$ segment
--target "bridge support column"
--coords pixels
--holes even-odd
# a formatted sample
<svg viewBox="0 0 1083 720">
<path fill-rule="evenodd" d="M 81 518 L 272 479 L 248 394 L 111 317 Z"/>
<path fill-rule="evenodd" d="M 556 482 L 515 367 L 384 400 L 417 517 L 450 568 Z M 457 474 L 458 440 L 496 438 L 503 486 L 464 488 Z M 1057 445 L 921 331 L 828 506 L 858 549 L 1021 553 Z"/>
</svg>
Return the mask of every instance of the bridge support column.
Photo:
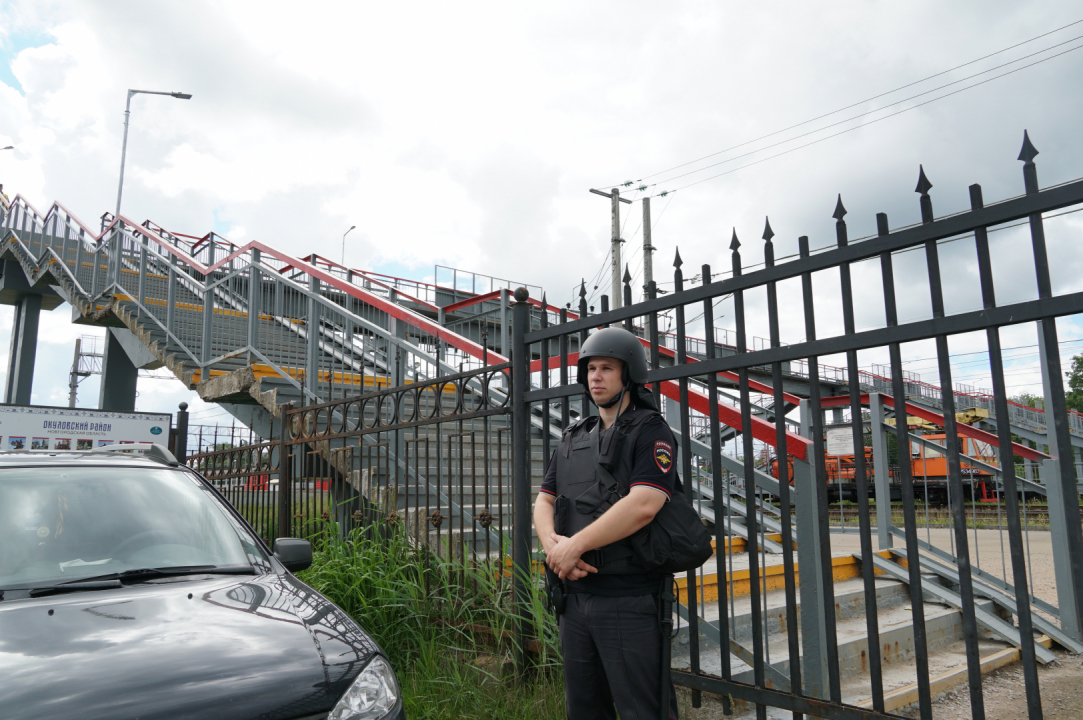
<svg viewBox="0 0 1083 720">
<path fill-rule="evenodd" d="M 7 379 L 4 400 L 5 404 L 30 405 L 35 360 L 40 311 L 42 306 L 41 295 L 33 294 L 25 294 L 15 305 L 15 309 Z"/>
<path fill-rule="evenodd" d="M 812 697 L 828 698 L 828 688 L 825 670 L 828 666 L 825 612 L 834 612 L 833 587 L 823 588 L 823 559 L 820 553 L 821 544 L 817 497 L 817 483 L 824 481 L 817 477 L 815 462 L 805 462 L 794 458 L 793 466 L 794 480 L 794 492 L 793 505 L 796 511 L 796 541 L 798 553 L 799 587 L 801 608 L 800 619 L 802 642 L 802 677 L 805 695 Z M 811 418 L 808 400 L 802 400 L 800 406 L 802 434 L 811 438 Z"/>
<path fill-rule="evenodd" d="M 113 332 L 107 331 L 105 337 L 105 347 L 102 363 L 102 374 L 99 398 L 99 409 L 117 412 L 134 412 L 135 405 L 138 370 L 119 340 Z"/>
<path fill-rule="evenodd" d="M 1075 475 L 1056 328 L 1054 318 L 1037 322 L 1040 361 L 1045 401 L 1047 438 L 1052 459 L 1043 461 L 1039 468 L 1039 476 L 1046 488 L 1056 584 L 1061 625 L 1063 630 L 1077 640 L 1083 640 L 1083 533 L 1079 519 L 1080 508 L 1079 493 Z"/>
<path fill-rule="evenodd" d="M 882 551 L 893 547 L 893 537 L 890 531 L 892 523 L 891 506 L 891 490 L 887 436 L 884 427 L 886 415 L 882 393 L 872 393 L 869 400 L 870 410 L 870 428 L 872 437 L 874 482 L 876 502 L 876 521 L 879 547 Z M 900 462 L 905 461 L 900 454 Z"/>
</svg>

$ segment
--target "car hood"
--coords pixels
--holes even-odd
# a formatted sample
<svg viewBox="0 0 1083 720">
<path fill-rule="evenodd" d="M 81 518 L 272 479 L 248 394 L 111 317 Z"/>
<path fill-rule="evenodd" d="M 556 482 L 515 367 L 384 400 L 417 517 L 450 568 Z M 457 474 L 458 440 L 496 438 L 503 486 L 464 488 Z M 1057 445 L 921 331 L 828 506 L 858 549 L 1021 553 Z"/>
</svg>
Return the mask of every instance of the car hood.
<svg viewBox="0 0 1083 720">
<path fill-rule="evenodd" d="M 330 710 L 378 648 L 374 642 L 335 605 L 288 574 L 258 576 L 193 576 L 106 590 L 0 602 L 0 714 L 7 720 L 54 718 L 229 718 L 233 720 L 298 718 Z"/>
</svg>

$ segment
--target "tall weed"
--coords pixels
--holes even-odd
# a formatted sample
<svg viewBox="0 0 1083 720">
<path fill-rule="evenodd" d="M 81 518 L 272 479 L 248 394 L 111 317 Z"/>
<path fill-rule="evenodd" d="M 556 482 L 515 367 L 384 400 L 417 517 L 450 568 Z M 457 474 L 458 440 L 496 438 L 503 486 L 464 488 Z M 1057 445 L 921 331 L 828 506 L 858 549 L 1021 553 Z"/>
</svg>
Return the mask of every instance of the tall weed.
<svg viewBox="0 0 1083 720">
<path fill-rule="evenodd" d="M 513 627 L 517 619 L 511 595 L 511 583 L 503 563 L 493 561 L 468 568 L 458 562 L 448 562 L 410 542 L 401 524 L 391 524 L 374 533 L 375 525 L 355 530 L 342 540 L 334 522 L 325 523 L 317 532 L 313 565 L 299 577 L 340 606 L 380 644 L 398 673 L 409 718 L 503 718 L 535 720 L 564 717 L 561 665 L 555 625 L 535 577 L 530 578 L 531 595 L 521 618 L 535 628 L 536 652 L 530 653 L 534 670 L 529 681 L 516 683 L 511 668 Z"/>
</svg>

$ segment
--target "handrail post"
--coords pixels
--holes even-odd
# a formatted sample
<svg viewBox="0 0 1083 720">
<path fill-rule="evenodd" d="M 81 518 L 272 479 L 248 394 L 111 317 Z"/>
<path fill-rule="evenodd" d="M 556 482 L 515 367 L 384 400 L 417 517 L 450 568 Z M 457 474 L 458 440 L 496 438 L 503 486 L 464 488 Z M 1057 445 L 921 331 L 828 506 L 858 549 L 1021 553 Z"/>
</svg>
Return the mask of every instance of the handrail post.
<svg viewBox="0 0 1083 720">
<path fill-rule="evenodd" d="M 311 294 L 307 299 L 307 319 L 306 332 L 307 336 L 305 372 L 305 388 L 312 396 L 311 402 L 315 402 L 318 396 L 319 370 L 320 364 L 319 359 L 320 307 L 317 300 L 320 290 L 320 280 L 314 276 L 309 277 L 309 287 Z M 305 398 L 305 405 L 310 401 Z"/>
<path fill-rule="evenodd" d="M 249 283 L 247 343 L 250 349 L 250 354 L 257 349 L 258 343 L 262 284 L 259 266 L 261 254 L 259 249 L 253 248 L 250 255 L 249 276 Z"/>
<path fill-rule="evenodd" d="M 207 272 L 204 277 L 205 288 L 203 295 L 203 320 L 201 350 L 201 363 L 208 363 L 212 357 L 211 352 L 213 317 L 214 291 L 212 286 L 213 280 L 213 273 L 211 269 L 215 262 L 215 246 L 212 239 L 208 246 Z M 201 381 L 209 380 L 209 373 L 205 365 L 201 372 Z"/>
<path fill-rule="evenodd" d="M 146 298 L 146 278 L 148 269 L 147 258 L 147 249 L 145 243 L 141 242 L 139 250 L 139 273 L 137 289 L 137 316 L 141 316 Z"/>
<path fill-rule="evenodd" d="M 175 332 L 175 316 L 176 294 L 177 277 L 175 268 L 176 258 L 172 254 L 168 254 L 167 281 L 167 297 L 166 320 L 166 328 L 168 332 Z M 168 337 L 166 341 L 168 344 Z"/>
<path fill-rule="evenodd" d="M 526 642 L 534 634 L 527 614 L 531 604 L 531 559 L 530 555 L 531 521 L 529 505 L 531 491 L 529 406 L 524 397 L 530 386 L 530 357 L 525 338 L 529 318 L 528 291 L 520 286 L 514 294 L 512 337 L 512 389 L 513 427 L 512 440 L 513 498 L 513 539 L 512 546 L 515 635 L 514 647 L 517 676 L 520 680 L 525 679 L 527 671 Z"/>
</svg>

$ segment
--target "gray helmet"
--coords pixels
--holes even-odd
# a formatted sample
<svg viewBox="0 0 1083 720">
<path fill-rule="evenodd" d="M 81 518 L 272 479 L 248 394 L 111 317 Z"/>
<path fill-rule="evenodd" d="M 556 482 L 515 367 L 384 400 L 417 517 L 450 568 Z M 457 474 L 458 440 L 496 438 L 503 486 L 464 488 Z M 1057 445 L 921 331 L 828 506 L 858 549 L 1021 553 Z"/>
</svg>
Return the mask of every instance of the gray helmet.
<svg viewBox="0 0 1083 720">
<path fill-rule="evenodd" d="M 602 328 L 590 335 L 580 348 L 577 366 L 577 381 L 587 387 L 587 366 L 590 359 L 596 357 L 606 357 L 620 360 L 624 362 L 623 381 L 624 386 L 630 383 L 641 385 L 647 382 L 647 367 L 646 356 L 641 341 L 629 331 L 618 327 Z"/>
</svg>

